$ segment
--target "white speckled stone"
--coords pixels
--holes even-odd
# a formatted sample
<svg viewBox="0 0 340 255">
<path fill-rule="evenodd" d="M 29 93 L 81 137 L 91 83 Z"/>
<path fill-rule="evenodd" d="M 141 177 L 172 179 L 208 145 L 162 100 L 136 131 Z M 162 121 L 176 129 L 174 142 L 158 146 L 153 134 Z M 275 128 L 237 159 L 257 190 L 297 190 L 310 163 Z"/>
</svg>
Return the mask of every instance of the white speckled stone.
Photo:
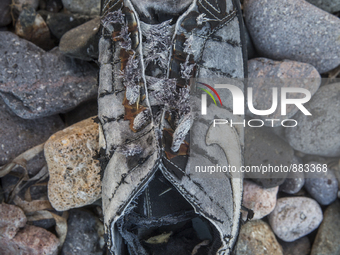
<svg viewBox="0 0 340 255">
<path fill-rule="evenodd" d="M 291 242 L 296 240 L 310 233 L 318 227 L 322 221 L 323 217 L 322 211 L 320 206 L 315 200 L 305 197 L 285 197 L 277 200 L 276 206 L 274 210 L 269 216 L 269 221 L 272 228 L 275 234 L 282 240 L 287 242 Z"/>
<path fill-rule="evenodd" d="M 273 188 L 269 188 L 267 189 L 260 186 L 252 182 L 245 180 L 243 184 L 243 205 L 247 208 L 253 210 L 254 214 L 253 220 L 260 219 L 264 217 L 274 210 L 276 203 L 276 199 L 278 190 L 278 186 Z"/>
</svg>

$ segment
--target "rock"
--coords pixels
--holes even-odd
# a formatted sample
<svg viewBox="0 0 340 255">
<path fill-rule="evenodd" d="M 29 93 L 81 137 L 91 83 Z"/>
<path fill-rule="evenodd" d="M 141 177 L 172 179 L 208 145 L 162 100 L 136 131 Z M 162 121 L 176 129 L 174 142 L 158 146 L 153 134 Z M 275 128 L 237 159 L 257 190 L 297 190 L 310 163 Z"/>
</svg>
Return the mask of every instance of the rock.
<svg viewBox="0 0 340 255">
<path fill-rule="evenodd" d="M 294 157 L 292 163 L 293 165 L 294 163 L 298 171 L 294 172 L 294 171 L 289 172 L 285 181 L 282 185 L 281 184 L 279 190 L 289 194 L 295 194 L 299 192 L 304 185 L 305 183 L 304 174 L 303 170 L 305 169 L 303 167 L 301 172 L 300 170 L 299 172 L 299 164 L 303 164 L 302 159 L 295 156 Z"/>
<path fill-rule="evenodd" d="M 276 206 L 273 212 L 269 216 L 269 222 L 275 234 L 281 239 L 287 242 L 291 242 L 296 240 L 310 233 L 318 227 L 321 222 L 323 217 L 321 208 L 318 203 L 314 200 L 310 198 L 302 197 L 285 197 L 277 200 Z"/>
<path fill-rule="evenodd" d="M 97 115 L 98 111 L 98 106 L 97 99 L 95 99 L 83 103 L 71 111 L 65 114 L 65 122 L 67 126 L 72 125 L 80 121 L 84 120 L 93 116 Z"/>
<path fill-rule="evenodd" d="M 336 177 L 331 170 L 326 168 L 326 172 L 306 172 L 305 175 L 306 179 L 305 180 L 305 188 L 312 197 L 322 205 L 328 205 L 332 203 L 337 198 L 338 186 L 338 182 Z M 315 167 L 322 166 L 319 162 L 311 162 L 308 164 L 310 168 Z"/>
<path fill-rule="evenodd" d="M 245 0 L 243 5 L 245 16 L 245 20 L 254 44 L 261 56 L 277 60 L 288 59 L 311 64 L 321 73 L 327 72 L 337 67 L 340 63 L 340 40 L 338 39 L 340 32 L 340 19 L 302 0 L 289 0 L 285 1 L 275 0 Z"/>
<path fill-rule="evenodd" d="M 50 31 L 42 17 L 38 14 L 36 12 L 33 7 L 28 8 L 24 8 L 21 12 L 15 27 L 15 33 L 19 36 L 37 45 L 45 50 L 49 50 L 53 48 L 54 44 L 51 38 Z"/>
<path fill-rule="evenodd" d="M 53 234 L 45 229 L 30 225 L 26 225 L 24 229 L 20 230 L 17 234 L 13 239 L 1 238 L 0 236 L 0 253 L 8 255 L 27 255 L 25 254 L 36 255 L 45 254 L 56 255 L 58 252 L 59 241 L 57 237 Z"/>
<path fill-rule="evenodd" d="M 245 128 L 245 146 L 244 159 L 246 167 L 253 168 L 253 172 L 246 172 L 244 177 L 250 178 L 256 183 L 261 185 L 265 188 L 270 188 L 281 185 L 284 181 L 288 173 L 288 172 L 283 171 L 283 167 L 290 166 L 294 153 L 292 148 L 283 140 L 274 134 L 267 131 L 267 129 L 248 127 L 250 128 Z M 261 167 L 262 165 L 262 170 L 259 172 L 255 172 Z M 278 169 L 282 166 L 282 170 Z"/>
<path fill-rule="evenodd" d="M 39 6 L 41 10 L 44 10 L 55 13 L 59 12 L 63 7 L 62 2 L 61 0 L 42 0 L 44 1 L 40 1 Z"/>
<path fill-rule="evenodd" d="M 280 242 L 282 246 L 283 250 L 283 255 L 309 255 L 311 250 L 311 244 L 308 238 L 309 237 L 303 237 L 293 242 Z"/>
<path fill-rule="evenodd" d="M 98 48 L 100 33 L 100 16 L 90 21 L 69 31 L 61 38 L 59 47 L 61 52 L 68 56 L 80 59 L 87 60 L 92 60 L 98 58 Z M 72 39 L 77 37 L 77 40 Z"/>
<path fill-rule="evenodd" d="M 340 203 L 337 199 L 337 201 L 330 205 L 326 210 L 324 214 L 324 219 L 317 233 L 315 240 L 313 244 L 311 255 L 336 255 L 340 254 L 340 241 L 339 243 L 340 237 Z"/>
<path fill-rule="evenodd" d="M 0 166 L 6 164 L 25 151 L 46 141 L 49 137 L 51 135 L 65 126 L 59 116 L 53 116 L 39 119 L 35 120 L 28 120 L 22 119 L 17 116 L 10 111 L 1 98 L 0 99 Z"/>
<path fill-rule="evenodd" d="M 286 60 L 284 61 L 275 61 L 264 58 L 257 58 L 248 61 L 248 87 L 252 87 L 253 91 L 253 105 L 256 110 L 269 110 L 272 106 L 273 93 L 272 88 L 275 87 L 278 89 L 278 102 L 280 102 L 281 94 L 280 92 L 281 88 L 297 87 L 306 89 L 313 95 L 318 89 L 321 83 L 321 78 L 317 70 L 313 66 L 309 64 Z M 267 115 L 254 115 L 248 109 L 248 115 L 262 119 L 266 126 L 281 126 L 281 121 L 285 119 L 289 119 L 300 110 L 296 106 L 291 104 L 286 106 L 286 115 L 281 115 L 281 105 L 278 103 L 276 110 L 274 113 Z M 303 98 L 306 96 L 300 93 L 299 93 L 289 93 L 289 98 Z M 267 119 L 278 119 L 272 123 L 271 121 L 264 121 Z"/>
<path fill-rule="evenodd" d="M 96 97 L 98 88 L 97 85 L 97 76 L 98 68 L 89 63 L 68 58 L 61 54 L 57 48 L 49 52 L 45 52 L 41 49 L 9 32 L 0 32 L 0 37 L 4 40 L 0 45 L 0 95 L 8 106 L 19 116 L 26 119 L 33 119 L 68 111 L 83 102 Z"/>
<path fill-rule="evenodd" d="M 4 0 L 0 1 L 0 27 L 9 25 L 12 21 L 12 17 L 10 11 L 11 11 L 10 6 L 10 4 L 13 2 L 10 0 Z"/>
<path fill-rule="evenodd" d="M 280 191 L 282 191 L 288 194 L 295 194 L 301 190 L 305 183 L 304 174 L 303 172 L 290 172 L 285 180 L 285 181 L 280 187 Z"/>
<path fill-rule="evenodd" d="M 30 160 L 27 162 L 26 167 L 28 171 L 29 176 L 32 177 L 36 175 L 46 164 L 46 162 L 43 151 L 42 151 Z"/>
<path fill-rule="evenodd" d="M 76 209 L 71 211 L 68 220 L 68 230 L 65 242 L 63 246 L 61 254 L 64 255 L 82 254 L 83 255 L 101 255 L 104 253 L 100 248 L 100 244 L 101 240 L 98 232 L 99 228 L 103 228 L 103 224 L 92 214 L 86 211 Z"/>
<path fill-rule="evenodd" d="M 95 16 L 95 15 L 99 16 L 100 14 L 101 2 L 97 0 L 62 0 L 63 6 L 68 10 L 73 13 L 79 13 L 81 14 Z"/>
<path fill-rule="evenodd" d="M 250 221 L 245 224 L 241 228 L 235 250 L 235 255 L 256 255 L 268 254 L 283 255 L 282 249 L 270 227 L 268 224 L 260 220 L 256 220 L 254 221 Z"/>
<path fill-rule="evenodd" d="M 254 214 L 253 220 L 261 219 L 273 211 L 275 207 L 276 203 L 276 198 L 278 190 L 278 187 L 271 188 L 265 189 L 258 185 L 252 182 L 245 180 L 243 184 L 243 205 L 247 208 L 253 210 Z"/>
<path fill-rule="evenodd" d="M 340 111 L 335 110 L 339 108 L 340 92 L 340 83 L 336 83 L 330 85 L 322 86 L 315 94 L 310 101 L 305 104 L 304 105 L 308 111 L 313 115 L 311 116 L 305 116 L 302 112 L 298 112 L 293 118 L 299 123 L 296 127 L 286 129 L 286 138 L 290 145 L 295 149 L 307 154 L 320 155 L 320 156 L 335 157 L 340 156 Z"/>
<path fill-rule="evenodd" d="M 340 1 L 338 0 L 305 0 L 312 4 L 330 13 L 334 13 L 340 11 Z"/>
<path fill-rule="evenodd" d="M 6 238 L 11 239 L 15 236 L 19 229 L 25 226 L 27 220 L 25 215 L 23 211 L 18 207 L 14 205 L 6 204 L 0 204 L 0 236 Z"/>
<path fill-rule="evenodd" d="M 91 19 L 87 16 L 82 15 L 67 13 L 48 13 L 46 22 L 51 31 L 51 32 L 54 36 L 60 40 L 65 33 L 74 28 L 79 26 L 84 23 L 90 20 Z M 77 41 L 79 37 L 77 37 L 76 36 L 72 38 L 72 41 Z M 77 38 L 77 40 L 74 40 L 74 38 Z"/>
<path fill-rule="evenodd" d="M 52 205 L 56 210 L 61 211 L 90 204 L 99 199 L 101 194 L 100 168 L 99 161 L 95 159 L 97 155 L 99 134 L 98 129 L 98 124 L 94 122 L 93 117 L 82 121 L 52 135 L 45 145 L 44 150 L 50 176 L 48 187 L 48 193 L 49 199 Z"/>
<path fill-rule="evenodd" d="M 13 0 L 13 5 L 14 11 L 15 11 L 20 14 L 24 7 L 25 8 L 29 8 L 31 7 L 35 9 L 36 10 L 38 8 L 39 4 L 39 0 Z"/>
</svg>

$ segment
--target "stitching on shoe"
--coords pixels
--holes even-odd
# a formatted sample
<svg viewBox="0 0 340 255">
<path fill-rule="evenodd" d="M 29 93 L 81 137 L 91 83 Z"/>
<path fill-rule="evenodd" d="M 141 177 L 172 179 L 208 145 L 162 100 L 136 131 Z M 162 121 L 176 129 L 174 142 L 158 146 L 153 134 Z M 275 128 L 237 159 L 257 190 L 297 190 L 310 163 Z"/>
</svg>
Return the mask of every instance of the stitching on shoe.
<svg viewBox="0 0 340 255">
<path fill-rule="evenodd" d="M 151 217 L 153 216 L 152 210 L 150 197 L 149 193 L 149 189 L 147 186 L 146 190 L 146 194 L 145 192 L 147 201 L 147 206 L 148 216 Z"/>
<path fill-rule="evenodd" d="M 226 20 L 222 23 L 213 29 L 207 36 L 208 38 L 203 38 L 205 39 L 199 53 L 199 57 L 197 63 L 202 63 L 203 53 L 205 49 L 206 43 L 208 39 L 212 39 L 210 38 L 212 34 L 213 34 L 218 30 L 222 28 L 232 21 L 236 16 L 237 18 L 237 13 L 235 7 L 232 12 L 229 15 L 230 19 L 226 18 Z M 200 69 L 198 69 L 197 72 L 197 78 L 199 75 Z"/>
<path fill-rule="evenodd" d="M 179 170 L 184 174 L 186 174 L 184 170 L 183 170 L 178 166 L 169 160 L 165 157 L 163 156 L 162 158 L 169 162 L 171 164 Z"/>
<path fill-rule="evenodd" d="M 227 73 L 224 72 L 219 69 L 214 68 L 205 66 L 206 65 L 198 64 L 196 65 L 200 67 L 200 68 L 204 68 L 216 73 L 223 76 L 227 76 L 229 78 L 233 78 L 233 76 L 231 74 Z"/>
</svg>

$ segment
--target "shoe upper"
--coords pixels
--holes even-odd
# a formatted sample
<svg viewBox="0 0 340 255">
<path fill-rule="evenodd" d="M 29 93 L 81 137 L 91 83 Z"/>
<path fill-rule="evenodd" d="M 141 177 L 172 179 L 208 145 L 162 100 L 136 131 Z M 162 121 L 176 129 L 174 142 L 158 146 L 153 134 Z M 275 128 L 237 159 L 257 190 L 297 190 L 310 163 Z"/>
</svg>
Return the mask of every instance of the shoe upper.
<svg viewBox="0 0 340 255">
<path fill-rule="evenodd" d="M 241 129 L 229 128 L 213 133 L 208 122 L 193 126 L 190 113 L 190 78 L 244 78 L 245 68 L 244 61 L 245 57 L 241 29 L 242 22 L 238 3 L 231 0 L 223 1 L 198 0 L 193 2 L 179 1 L 174 6 L 153 1 L 130 2 L 129 0 L 104 1 L 102 22 L 103 31 L 99 46 L 100 77 L 98 102 L 99 108 L 101 155 L 105 158 L 102 190 L 104 218 L 109 250 L 113 254 L 123 254 L 120 247 L 128 238 L 128 234 L 124 235 L 121 228 L 123 217 L 134 210 L 137 199 L 153 181 L 156 172 L 160 172 L 173 187 L 190 205 L 195 213 L 207 219 L 215 228 L 221 243 L 215 254 L 229 254 L 237 236 L 242 193 L 242 178 L 233 178 L 221 172 L 214 178 L 204 178 L 189 171 L 190 162 L 199 162 L 199 156 L 190 155 L 190 132 L 202 133 L 206 138 L 200 146 L 214 146 L 206 151 L 207 155 L 215 158 L 219 161 L 239 166 L 242 164 L 243 133 Z M 218 116 L 231 118 L 231 105 L 229 101 L 223 110 L 210 106 Z M 224 135 L 226 142 L 220 140 Z"/>
</svg>

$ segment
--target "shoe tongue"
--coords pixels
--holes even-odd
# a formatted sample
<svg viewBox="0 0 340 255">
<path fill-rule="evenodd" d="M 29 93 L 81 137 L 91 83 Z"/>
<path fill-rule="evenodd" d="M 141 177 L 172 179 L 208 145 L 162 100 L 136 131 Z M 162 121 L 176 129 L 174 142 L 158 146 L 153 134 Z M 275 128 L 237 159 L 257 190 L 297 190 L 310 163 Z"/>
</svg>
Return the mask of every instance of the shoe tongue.
<svg viewBox="0 0 340 255">
<path fill-rule="evenodd" d="M 131 0 L 132 5 L 134 6 L 138 14 L 140 19 L 146 23 L 153 24 L 158 24 L 163 22 L 167 20 L 173 19 L 174 22 L 178 17 L 187 10 L 189 6 L 194 0 Z"/>
</svg>

